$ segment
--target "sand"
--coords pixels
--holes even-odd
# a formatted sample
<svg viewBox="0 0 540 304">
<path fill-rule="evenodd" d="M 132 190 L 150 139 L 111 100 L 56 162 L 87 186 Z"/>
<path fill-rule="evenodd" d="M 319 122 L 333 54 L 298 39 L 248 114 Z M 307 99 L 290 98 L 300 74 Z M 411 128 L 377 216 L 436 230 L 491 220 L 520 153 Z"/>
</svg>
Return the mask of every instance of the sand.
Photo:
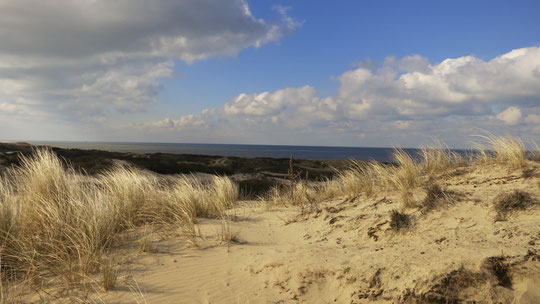
<svg viewBox="0 0 540 304">
<path fill-rule="evenodd" d="M 540 199 L 540 163 L 532 163 L 532 177 L 524 178 L 520 169 L 510 173 L 507 168 L 495 165 L 459 169 L 449 176 L 437 178 L 440 185 L 459 194 L 459 198 L 428 213 L 421 212 L 417 209 L 404 209 L 412 218 L 412 226 L 404 231 L 390 229 L 390 211 L 401 208 L 400 197 L 391 191 L 379 192 L 371 197 L 341 198 L 324 202 L 319 211 L 300 216 L 295 209 L 274 207 L 267 210 L 251 204 L 235 209 L 236 219 L 230 223 L 231 230 L 237 234 L 237 240 L 230 244 L 220 243 L 215 236 L 220 234 L 221 220 L 200 220 L 201 238 L 197 249 L 178 237 L 165 236 L 156 241 L 154 252 L 126 256 L 119 266 L 121 270 L 117 288 L 102 295 L 106 303 L 133 303 L 136 295 L 127 285 L 137 283 L 140 289 L 139 300 L 149 303 L 419 303 L 456 303 L 470 301 L 481 303 L 540 303 L 540 207 L 512 213 L 506 221 L 496 221 L 493 203 L 501 194 L 516 190 L 528 191 L 536 199 Z M 414 196 L 421 200 L 423 192 L 420 188 Z"/>
<path fill-rule="evenodd" d="M 540 162 L 528 162 L 528 170 L 512 170 L 497 164 L 478 165 L 454 169 L 442 175 L 432 177 L 433 181 L 452 193 L 452 200 L 440 203 L 434 210 L 424 212 L 418 208 L 404 208 L 400 194 L 388 189 L 379 189 L 371 196 L 340 197 L 321 202 L 318 210 L 303 214 L 293 207 L 271 206 L 255 201 L 238 201 L 238 207 L 229 211 L 230 219 L 227 225 L 234 236 L 232 242 L 222 241 L 223 221 L 218 219 L 200 219 L 197 225 L 199 232 L 197 238 L 188 238 L 173 227 L 156 231 L 144 239 L 144 253 L 139 240 L 108 254 L 118 271 L 118 280 L 113 290 L 105 291 L 99 288 L 82 296 L 75 289 L 60 294 L 52 287 L 44 287 L 40 294 L 44 302 L 73 302 L 73 294 L 88 302 L 111 303 L 426 303 L 540 303 Z M 525 191 L 538 203 L 526 209 L 513 212 L 503 221 L 497 221 L 497 212 L 494 208 L 495 201 L 505 194 L 516 190 Z M 393 209 L 410 215 L 411 227 L 399 230 L 393 229 L 390 222 Z M 410 195 L 419 203 L 426 195 L 425 190 L 419 188 Z M 99 282 L 102 278 L 96 274 L 95 281 Z M 33 301 L 40 300 L 34 295 Z M 142 231 L 132 231 L 136 235 Z"/>
</svg>

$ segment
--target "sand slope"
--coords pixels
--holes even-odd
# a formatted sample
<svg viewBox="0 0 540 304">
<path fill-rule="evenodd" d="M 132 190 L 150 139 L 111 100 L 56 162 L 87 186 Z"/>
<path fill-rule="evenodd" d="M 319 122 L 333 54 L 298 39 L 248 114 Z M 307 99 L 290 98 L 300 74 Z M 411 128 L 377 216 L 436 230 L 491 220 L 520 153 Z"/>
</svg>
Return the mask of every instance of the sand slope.
<svg viewBox="0 0 540 304">
<path fill-rule="evenodd" d="M 455 303 L 475 301 L 479 303 L 540 303 L 540 208 L 536 207 L 512 213 L 506 221 L 495 221 L 494 200 L 503 193 L 518 189 L 531 193 L 536 200 L 540 198 L 540 171 L 538 163 L 531 163 L 533 173 L 525 179 L 521 170 L 510 172 L 506 168 L 495 165 L 459 169 L 448 176 L 436 178 L 440 185 L 459 194 L 453 203 L 445 204 L 428 213 L 421 212 L 416 209 L 405 209 L 412 217 L 412 227 L 403 232 L 390 229 L 390 210 L 401 208 L 400 198 L 395 192 L 380 192 L 368 198 L 362 196 L 325 202 L 319 211 L 298 217 L 293 209 L 274 208 L 269 211 L 245 208 L 236 210 L 238 220 L 231 223 L 232 231 L 237 232 L 239 241 L 230 245 L 216 245 L 215 234 L 219 234 L 220 220 L 201 220 L 202 249 L 186 247 L 173 238 L 165 238 L 156 244 L 163 252 L 138 255 L 132 262 L 142 267 L 130 274 L 139 284 L 147 303 L 319 303 Z M 133 303 L 133 292 L 120 284 L 115 290 L 106 293 L 104 300 L 116 303 Z M 415 198 L 421 199 L 424 191 L 418 188 Z"/>
</svg>

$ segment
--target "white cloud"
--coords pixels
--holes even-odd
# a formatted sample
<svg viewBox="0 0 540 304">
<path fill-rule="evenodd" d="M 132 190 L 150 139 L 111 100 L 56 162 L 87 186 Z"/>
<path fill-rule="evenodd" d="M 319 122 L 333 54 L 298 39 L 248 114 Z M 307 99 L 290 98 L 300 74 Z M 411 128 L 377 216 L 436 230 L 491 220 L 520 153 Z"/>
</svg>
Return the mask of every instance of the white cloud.
<svg viewBox="0 0 540 304">
<path fill-rule="evenodd" d="M 0 101 L 15 106 L 18 99 L 33 100 L 28 106 L 39 112 L 46 112 L 58 116 L 93 121 L 112 111 L 128 112 L 144 110 L 147 105 L 156 101 L 156 96 L 161 87 L 159 79 L 173 76 L 173 60 L 181 60 L 188 63 L 219 55 L 234 56 L 242 49 L 278 40 L 285 34 L 291 32 L 300 24 L 286 15 L 286 10 L 280 9 L 281 20 L 276 23 L 269 23 L 252 15 L 246 1 L 194 0 L 172 1 L 165 0 L 143 1 L 119 0 L 115 1 L 101 0 L 84 1 L 58 0 L 35 1 L 27 0 L 9 0 L 0 2 Z"/>
<path fill-rule="evenodd" d="M 525 118 L 525 122 L 532 124 L 535 124 L 540 126 L 540 115 L 538 114 L 530 114 Z"/>
<path fill-rule="evenodd" d="M 446 59 L 433 65 L 419 55 L 406 57 L 402 59 L 390 58 L 377 70 L 359 68 L 345 72 L 339 77 L 340 87 L 337 94 L 323 98 L 318 97 L 315 87 L 307 86 L 253 94 L 241 94 L 219 107 L 206 112 L 201 117 L 209 128 L 236 129 L 244 128 L 254 139 L 271 135 L 281 142 L 288 141 L 290 137 L 307 141 L 306 134 L 331 143 L 336 138 L 358 140 L 357 134 L 366 134 L 362 141 L 374 145 L 393 140 L 418 140 L 450 131 L 447 136 L 465 136 L 478 128 L 491 129 L 498 127 L 496 121 L 503 121 L 523 136 L 534 133 L 540 113 L 540 47 L 531 47 L 511 51 L 486 62 L 473 56 Z M 528 114 L 524 120 L 527 124 L 519 125 L 523 112 Z M 506 109 L 495 115 L 493 108 Z M 336 134 L 349 134 L 351 137 L 341 137 Z M 389 134 L 393 134 L 393 139 L 388 139 Z"/>
<path fill-rule="evenodd" d="M 521 110 L 519 108 L 512 106 L 499 113 L 496 117 L 500 120 L 509 125 L 513 125 L 517 124 L 520 120 L 522 116 Z"/>
<path fill-rule="evenodd" d="M 258 94 L 240 94 L 232 100 L 224 105 L 223 109 L 224 115 L 240 115 L 263 116 L 273 115 L 281 113 L 290 107 L 296 107 L 300 105 L 304 105 L 308 106 L 315 96 L 315 89 L 309 86 L 306 86 L 301 88 L 289 88 L 276 91 L 271 93 L 265 92 Z"/>
</svg>

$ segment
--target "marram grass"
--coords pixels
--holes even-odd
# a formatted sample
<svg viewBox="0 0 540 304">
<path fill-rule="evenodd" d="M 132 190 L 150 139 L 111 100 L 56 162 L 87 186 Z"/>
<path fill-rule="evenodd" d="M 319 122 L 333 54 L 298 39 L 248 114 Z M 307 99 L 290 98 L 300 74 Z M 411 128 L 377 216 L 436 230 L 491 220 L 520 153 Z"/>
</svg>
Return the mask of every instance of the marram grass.
<svg viewBox="0 0 540 304">
<path fill-rule="evenodd" d="M 155 225 L 171 224 L 188 231 L 193 231 L 196 217 L 222 217 L 226 209 L 231 208 L 238 197 L 238 187 L 226 177 L 214 177 L 204 181 L 194 177 L 177 177 L 168 183 L 161 182 L 157 176 L 131 167 L 116 167 L 94 178 L 75 172 L 71 166 L 66 166 L 51 150 L 36 150 L 32 156 L 22 157 L 21 166 L 9 169 L 0 179 L 0 268 L 2 281 L 26 281 L 39 282 L 42 278 L 57 277 L 69 283 L 100 270 L 103 253 L 114 245 L 115 236 L 126 230 L 148 224 Z"/>
</svg>

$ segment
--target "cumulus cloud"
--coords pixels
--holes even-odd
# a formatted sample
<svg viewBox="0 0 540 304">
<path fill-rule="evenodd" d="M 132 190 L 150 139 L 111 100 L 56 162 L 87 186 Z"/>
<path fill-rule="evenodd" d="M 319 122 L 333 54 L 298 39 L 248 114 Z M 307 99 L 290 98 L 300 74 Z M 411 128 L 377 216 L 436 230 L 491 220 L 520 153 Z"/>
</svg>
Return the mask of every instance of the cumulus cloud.
<svg viewBox="0 0 540 304">
<path fill-rule="evenodd" d="M 498 119 L 509 125 L 513 125 L 517 124 L 520 120 L 522 116 L 521 111 L 519 108 L 512 106 L 501 112 L 496 116 L 497 118 Z"/>
<path fill-rule="evenodd" d="M 174 59 L 190 63 L 217 55 L 234 56 L 242 49 L 252 46 L 258 47 L 266 43 L 278 40 L 284 35 L 292 31 L 301 24 L 286 15 L 286 9 L 280 7 L 281 22 L 269 23 L 252 15 L 248 5 L 244 0 L 223 1 L 218 0 L 144 1 L 119 0 L 115 1 L 101 0 L 84 1 L 58 0 L 35 1 L 27 0 L 9 0 L 0 2 L 0 101 L 11 106 L 3 105 L 1 111 L 20 105 L 21 100 L 35 111 L 53 113 L 79 119 L 95 119 L 111 111 L 141 111 L 148 104 L 156 101 L 156 96 L 161 87 L 159 80 L 173 75 Z"/>
<path fill-rule="evenodd" d="M 371 136 L 375 144 L 384 132 L 391 130 L 399 138 L 421 134 L 431 136 L 443 127 L 452 130 L 454 134 L 469 134 L 479 127 L 489 129 L 497 126 L 493 117 L 510 127 L 519 128 L 519 132 L 532 135 L 538 127 L 540 95 L 540 46 L 513 50 L 488 61 L 471 56 L 446 59 L 439 63 L 430 64 L 428 60 L 418 55 L 405 57 L 401 59 L 387 58 L 379 69 L 361 67 L 345 72 L 339 77 L 340 86 L 337 94 L 322 98 L 317 95 L 316 88 L 309 86 L 252 94 L 240 94 L 220 107 L 204 113 L 200 116 L 210 128 L 213 123 L 219 121 L 219 128 L 242 125 L 258 135 L 282 131 L 282 137 L 308 133 L 315 135 L 348 133 L 358 139 L 357 134 L 366 134 L 366 141 Z M 523 116 L 527 112 L 523 126 L 519 124 Z M 506 109 L 498 114 L 493 111 L 498 108 Z"/>
</svg>

